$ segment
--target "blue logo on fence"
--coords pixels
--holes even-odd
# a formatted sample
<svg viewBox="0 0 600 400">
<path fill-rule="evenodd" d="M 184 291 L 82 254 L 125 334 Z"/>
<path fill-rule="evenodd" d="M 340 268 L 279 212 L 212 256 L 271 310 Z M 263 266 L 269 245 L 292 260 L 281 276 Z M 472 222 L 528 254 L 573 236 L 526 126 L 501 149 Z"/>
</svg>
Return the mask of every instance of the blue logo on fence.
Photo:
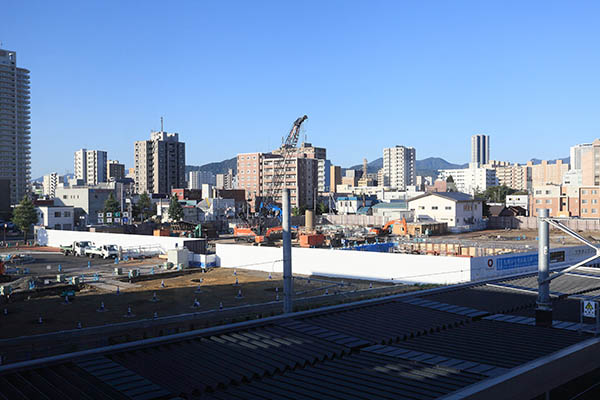
<svg viewBox="0 0 600 400">
<path fill-rule="evenodd" d="M 532 255 L 516 256 L 504 258 L 496 259 L 497 270 L 502 270 L 513 269 L 537 265 L 538 261 L 538 257 L 537 253 Z"/>
</svg>

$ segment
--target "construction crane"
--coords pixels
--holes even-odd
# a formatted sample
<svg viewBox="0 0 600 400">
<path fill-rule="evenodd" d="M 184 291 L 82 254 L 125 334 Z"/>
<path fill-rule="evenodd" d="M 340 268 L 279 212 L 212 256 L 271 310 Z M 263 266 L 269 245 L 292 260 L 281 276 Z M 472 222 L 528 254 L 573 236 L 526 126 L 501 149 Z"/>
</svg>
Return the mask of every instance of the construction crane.
<svg viewBox="0 0 600 400">
<path fill-rule="evenodd" d="M 279 151 L 281 158 L 273 160 L 273 173 L 270 184 L 266 188 L 264 196 L 259 208 L 259 219 L 258 226 L 251 228 L 250 226 L 234 229 L 234 237 L 245 238 L 256 236 L 256 243 L 264 242 L 266 219 L 270 217 L 276 217 L 281 221 L 281 211 L 279 198 L 282 198 L 282 190 L 285 186 L 286 167 L 293 158 L 297 156 L 297 146 L 300 134 L 300 129 L 303 123 L 308 119 L 307 114 L 295 120 L 288 134 Z M 276 168 L 276 163 L 282 163 L 280 168 Z M 245 222 L 249 222 L 245 217 L 241 217 Z"/>
<path fill-rule="evenodd" d="M 276 199 L 282 196 L 282 190 L 285 186 L 286 168 L 292 158 L 296 157 L 296 150 L 302 124 L 308 119 L 307 114 L 295 120 L 289 133 L 285 141 L 282 145 L 280 150 L 282 158 L 282 168 L 277 169 L 274 164 L 279 161 L 274 161 L 273 176 L 271 184 L 268 188 L 264 206 L 268 208 L 269 205 L 276 203 Z"/>
</svg>

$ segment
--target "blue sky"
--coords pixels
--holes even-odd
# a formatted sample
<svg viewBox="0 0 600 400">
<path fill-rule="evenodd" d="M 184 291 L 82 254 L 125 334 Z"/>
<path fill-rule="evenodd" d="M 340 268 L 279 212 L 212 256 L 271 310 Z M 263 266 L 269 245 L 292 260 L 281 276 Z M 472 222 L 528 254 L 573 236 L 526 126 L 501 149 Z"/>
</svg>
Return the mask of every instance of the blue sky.
<svg viewBox="0 0 600 400">
<path fill-rule="evenodd" d="M 313 144 L 327 147 L 330 160 L 344 167 L 380 157 L 383 148 L 399 144 L 416 147 L 418 159 L 436 155 L 454 163 L 469 161 L 469 137 L 477 132 L 491 135 L 491 158 L 521 162 L 529 159 L 566 157 L 571 145 L 599 138 L 600 112 L 600 31 L 598 2 L 507 1 L 255 1 L 142 1 L 45 1 L 3 0 L 0 32 L 3 48 L 17 51 L 19 65 L 31 70 L 32 98 L 32 176 L 73 170 L 73 152 L 81 147 L 106 150 L 110 157 L 132 166 L 133 141 L 149 138 L 150 130 L 160 128 L 160 116 L 164 116 L 166 130 L 179 132 L 187 147 L 187 163 L 197 165 L 233 157 L 239 152 L 267 151 L 277 146 L 296 118 L 307 113 L 306 135 Z"/>
</svg>

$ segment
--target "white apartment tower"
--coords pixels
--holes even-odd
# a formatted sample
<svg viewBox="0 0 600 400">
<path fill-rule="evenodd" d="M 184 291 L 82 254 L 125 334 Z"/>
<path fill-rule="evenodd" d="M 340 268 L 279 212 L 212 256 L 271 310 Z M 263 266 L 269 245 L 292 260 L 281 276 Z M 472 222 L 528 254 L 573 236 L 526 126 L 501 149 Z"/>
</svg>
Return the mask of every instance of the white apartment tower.
<svg viewBox="0 0 600 400">
<path fill-rule="evenodd" d="M 406 190 L 406 186 L 415 185 L 416 179 L 415 172 L 416 152 L 414 148 L 397 145 L 397 146 L 390 148 L 384 148 L 383 153 L 383 168 L 382 177 L 384 182 L 389 184 L 389 187 L 400 190 Z"/>
<path fill-rule="evenodd" d="M 74 157 L 74 171 L 75 179 L 79 179 L 83 180 L 84 184 L 92 186 L 102 182 L 107 182 L 107 160 L 108 162 L 107 151 L 81 149 L 76 151 Z"/>
<path fill-rule="evenodd" d="M 29 70 L 17 67 L 16 52 L 0 49 L 0 180 L 8 180 L 10 184 L 10 200 L 12 204 L 18 203 L 28 190 L 30 178 L 30 89 Z"/>
<path fill-rule="evenodd" d="M 150 140 L 140 141 L 136 141 L 134 145 L 135 183 L 136 193 L 159 193 L 166 194 L 170 193 L 172 188 L 185 188 L 186 179 L 185 172 L 185 143 L 179 142 L 178 133 L 166 133 L 162 130 L 157 132 L 152 132 Z"/>
<path fill-rule="evenodd" d="M 62 184 L 62 176 L 60 176 L 55 172 L 48 174 L 43 176 L 43 195 L 48 196 L 51 198 L 54 198 L 56 193 L 56 189 L 61 182 Z"/>
<path fill-rule="evenodd" d="M 478 134 L 471 137 L 471 163 L 476 163 L 478 166 L 489 163 L 490 146 L 489 145 L 489 135 Z"/>
</svg>

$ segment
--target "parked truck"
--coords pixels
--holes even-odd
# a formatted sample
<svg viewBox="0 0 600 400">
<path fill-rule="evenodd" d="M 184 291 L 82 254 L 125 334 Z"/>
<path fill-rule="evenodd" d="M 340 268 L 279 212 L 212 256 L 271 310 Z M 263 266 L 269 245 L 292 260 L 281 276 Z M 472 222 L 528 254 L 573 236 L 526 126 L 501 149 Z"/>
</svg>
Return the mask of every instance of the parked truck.
<svg viewBox="0 0 600 400">
<path fill-rule="evenodd" d="M 65 246 L 60 246 L 61 253 L 65 255 L 84 256 L 85 254 L 85 250 L 91 247 L 92 243 L 88 241 L 74 241 L 71 245 Z"/>
<path fill-rule="evenodd" d="M 100 257 L 105 259 L 112 258 L 117 258 L 119 253 L 118 249 L 116 245 L 99 245 L 101 246 L 96 246 L 85 249 L 85 253 L 89 258 Z"/>
</svg>

